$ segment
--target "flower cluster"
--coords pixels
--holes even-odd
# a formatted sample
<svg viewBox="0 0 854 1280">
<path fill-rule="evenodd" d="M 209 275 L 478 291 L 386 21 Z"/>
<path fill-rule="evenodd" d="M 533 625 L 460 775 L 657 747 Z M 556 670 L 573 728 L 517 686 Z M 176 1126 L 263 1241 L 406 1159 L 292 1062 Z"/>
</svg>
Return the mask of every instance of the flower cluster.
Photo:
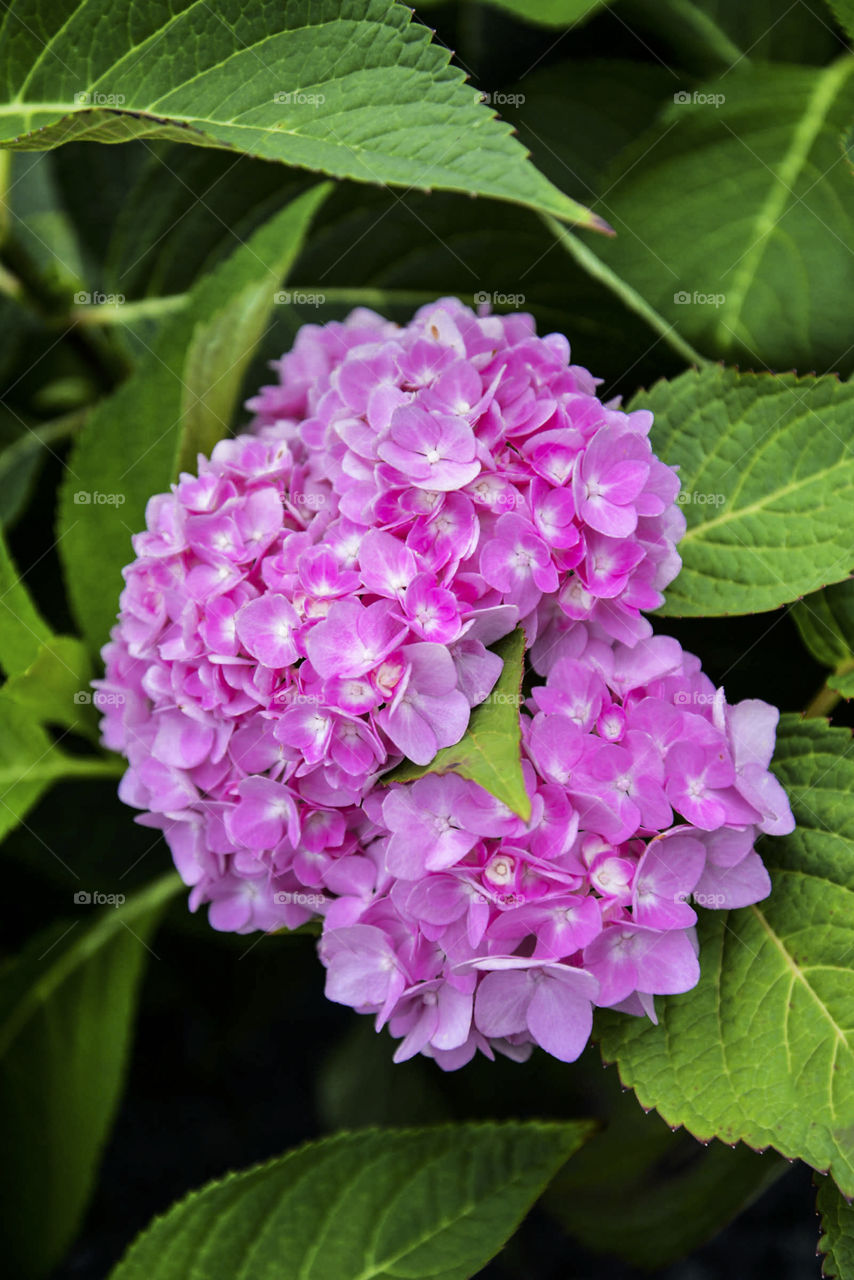
<svg viewBox="0 0 854 1280">
<path fill-rule="evenodd" d="M 522 720 L 526 786 L 533 810 L 527 824 L 475 784 L 451 774 L 427 777 L 371 795 L 365 805 L 379 833 L 335 868 L 335 901 L 327 910 L 321 947 L 330 998 L 371 1013 L 401 1039 L 396 1061 L 422 1051 L 446 1067 L 460 1066 L 478 1050 L 525 1057 L 535 1043 L 562 1060 L 576 1059 L 589 1038 L 594 1005 L 655 1017 L 653 995 L 688 991 L 699 979 L 692 903 L 717 908 L 741 907 L 767 896 L 771 883 L 754 844 L 759 833 L 784 834 L 794 826 L 787 798 L 770 770 L 778 712 L 753 699 L 732 707 L 672 638 L 656 637 L 629 647 L 612 641 L 594 625 L 578 623 L 539 658 L 545 684 L 536 686 Z M 345 885 L 347 863 L 354 881 Z"/>
<path fill-rule="evenodd" d="M 254 402 L 254 434 L 224 441 L 170 492 L 151 498 L 121 599 L 120 622 L 106 651 L 106 688 L 125 697 L 106 718 L 105 741 L 130 759 L 121 795 L 166 830 L 182 871 L 202 900 L 218 901 L 228 885 L 246 899 L 245 926 L 291 925 L 300 912 L 274 899 L 279 868 L 273 847 L 286 835 L 321 854 L 337 827 L 336 813 L 367 795 L 379 774 L 404 756 L 422 765 L 465 733 L 471 708 L 486 698 L 500 671 L 500 660 L 485 647 L 523 621 L 530 641 L 536 637 L 544 592 L 556 595 L 563 618 L 595 617 L 615 635 L 634 638 L 650 631 L 638 608 L 656 604 L 679 565 L 672 540 L 682 532 L 675 473 L 652 456 L 647 435 L 652 415 L 603 406 L 588 372 L 571 366 L 565 338 L 536 338 L 529 317 L 477 317 L 453 299 L 425 308 L 405 330 L 363 311 L 341 324 L 305 327 L 281 366 L 282 385 L 264 389 Z M 271 876 L 265 895 L 249 895 L 253 874 Z"/>
<path fill-rule="evenodd" d="M 676 474 L 653 455 L 648 438 L 652 415 L 600 402 L 590 373 L 569 363 L 569 345 L 560 334 L 537 338 L 530 317 L 476 315 L 451 298 L 422 309 L 405 329 L 360 310 L 338 325 L 306 326 L 278 365 L 280 380 L 249 403 L 254 423 L 149 503 L 105 657 L 104 740 L 129 760 L 119 794 L 166 836 L 195 908 L 206 902 L 213 927 L 241 932 L 294 927 L 319 914 L 330 997 L 376 1015 L 404 1040 L 399 1056 L 421 1050 L 452 1066 L 494 1046 L 519 1057 L 535 1041 L 560 1057 L 575 1056 L 587 1038 L 592 1003 L 654 1014 L 653 993 L 686 989 L 698 979 L 687 894 L 730 907 L 765 895 L 768 880 L 753 847 L 755 832 L 789 829 L 789 807 L 768 768 L 777 714 L 756 702 L 730 709 L 674 641 L 654 637 L 642 611 L 657 606 L 680 564 L 675 545 L 684 529 Z M 502 665 L 488 645 L 522 625 L 535 671 L 544 679 L 523 717 L 524 769 L 533 812 L 527 824 L 475 785 L 453 775 L 387 788 L 381 776 L 404 757 L 422 765 L 463 736 L 472 709 L 490 695 Z"/>
<path fill-rule="evenodd" d="M 294 454 L 294 480 L 305 503 L 326 505 L 328 516 L 323 542 L 361 573 L 361 591 L 393 602 L 417 638 L 449 645 L 465 632 L 467 620 L 497 603 L 514 609 L 533 642 L 541 599 L 555 597 L 566 618 L 597 620 L 612 637 L 630 643 L 652 633 L 640 611 L 656 608 L 681 565 L 674 546 L 685 530 L 684 516 L 674 502 L 680 486 L 675 471 L 655 458 L 648 439 L 653 414 L 645 410 L 627 413 L 596 398 L 596 380 L 584 369 L 570 364 L 569 344 L 561 334 L 537 337 L 530 315 L 476 316 L 456 299 L 445 299 L 422 309 L 403 330 L 362 309 L 343 323 L 303 327 L 292 350 L 278 364 L 281 384 L 267 387 L 250 403 L 261 438 L 287 442 Z"/>
</svg>

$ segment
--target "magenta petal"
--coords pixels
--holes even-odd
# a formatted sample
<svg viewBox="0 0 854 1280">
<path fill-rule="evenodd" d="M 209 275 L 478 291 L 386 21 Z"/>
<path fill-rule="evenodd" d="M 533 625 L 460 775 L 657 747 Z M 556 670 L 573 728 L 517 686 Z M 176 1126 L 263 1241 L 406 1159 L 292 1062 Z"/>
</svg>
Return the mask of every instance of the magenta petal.
<svg viewBox="0 0 854 1280">
<path fill-rule="evenodd" d="M 157 718 L 157 732 L 152 750 L 154 757 L 167 765 L 188 769 L 201 764 L 208 756 L 214 741 L 214 729 L 205 724 L 200 723 L 176 710 L 160 712 Z"/>
<path fill-rule="evenodd" d="M 633 941 L 632 952 L 637 972 L 637 985 L 639 990 L 652 994 L 668 994 L 686 992 L 699 982 L 700 970 L 697 955 L 686 931 L 673 931 L 657 934 L 647 931 L 636 931 Z"/>
<path fill-rule="evenodd" d="M 483 1034 L 490 1037 L 501 1037 L 525 1031 L 527 1023 L 527 1011 L 532 991 L 532 985 L 527 971 L 512 970 L 486 973 L 478 985 L 475 1000 L 475 1024 Z"/>
<path fill-rule="evenodd" d="M 571 975 L 548 970 L 536 985 L 527 1013 L 527 1024 L 532 1036 L 541 1047 L 561 1061 L 572 1062 L 578 1058 L 588 1042 L 592 1028 L 592 1007 L 590 998 L 581 993 Z"/>
<path fill-rule="evenodd" d="M 237 634 L 245 650 L 266 666 L 276 668 L 288 665 L 297 659 L 297 650 L 293 635 L 299 626 L 299 618 L 290 602 L 282 595 L 270 594 L 250 601 L 241 608 L 236 619 Z"/>
<path fill-rule="evenodd" d="M 473 996 L 459 991 L 446 982 L 438 990 L 438 1026 L 432 1037 L 432 1044 L 439 1050 L 453 1050 L 465 1043 L 471 1030 L 473 1007 Z"/>
<path fill-rule="evenodd" d="M 743 907 L 762 900 L 770 894 L 772 887 L 769 875 L 759 855 L 751 852 L 737 864 L 727 868 L 709 865 L 697 885 L 694 897 L 698 905 L 709 908 L 725 910 Z"/>
</svg>

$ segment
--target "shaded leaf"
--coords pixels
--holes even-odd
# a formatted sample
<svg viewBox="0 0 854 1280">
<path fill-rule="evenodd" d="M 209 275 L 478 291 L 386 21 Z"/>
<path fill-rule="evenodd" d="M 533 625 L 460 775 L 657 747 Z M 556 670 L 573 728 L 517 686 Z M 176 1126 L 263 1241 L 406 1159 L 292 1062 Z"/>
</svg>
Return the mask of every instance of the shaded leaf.
<svg viewBox="0 0 854 1280">
<path fill-rule="evenodd" d="M 89 923 L 90 904 L 78 903 L 76 920 L 59 924 L 34 940 L 25 952 L 0 972 L 0 1106 L 5 1142 L 4 1160 L 0 1163 L 0 1207 L 6 1264 L 19 1280 L 38 1280 L 58 1262 L 73 1239 L 90 1194 L 100 1154 L 110 1128 L 120 1094 L 139 984 L 149 949 L 147 944 L 164 905 L 181 886 L 177 876 L 171 873 L 117 908 L 108 908 Z"/>
<path fill-rule="evenodd" d="M 811 593 L 792 607 L 791 615 L 806 646 L 817 662 L 834 669 L 854 656 L 854 580 L 850 579 L 828 587 L 823 591 Z"/>
<path fill-rule="evenodd" d="M 228 1280 L 251 1271 L 252 1278 L 301 1276 L 305 1280 L 378 1280 L 405 1275 L 410 1280 L 468 1280 L 503 1246 L 554 1172 L 576 1150 L 590 1130 L 585 1123 L 513 1123 L 464 1125 L 412 1130 L 369 1130 L 343 1134 L 299 1148 L 280 1159 L 209 1185 L 177 1205 L 141 1235 L 110 1280 Z"/>
<path fill-rule="evenodd" d="M 639 132 L 654 120 L 662 106 L 672 103 L 673 77 L 664 66 L 617 59 L 578 58 L 533 71 L 508 90 L 500 104 L 502 113 L 514 124 L 521 142 L 530 152 L 536 166 L 565 191 L 586 202 L 606 189 L 605 171 L 619 153 L 635 139 Z M 572 127 L 567 129 L 567 117 L 572 119 Z"/>
<path fill-rule="evenodd" d="M 43 423 L 22 421 L 15 413 L 0 415 L 0 527 L 8 529 L 18 520 L 30 500 L 43 465 L 49 455 L 56 456 L 56 451 L 85 419 L 85 415 L 75 413 Z"/>
<path fill-rule="evenodd" d="M 703 71 L 723 68 L 725 74 L 735 67 L 750 62 L 777 61 L 824 64 L 841 48 L 828 22 L 824 0 L 801 0 L 787 8 L 775 0 L 706 0 L 657 0 L 654 5 L 645 0 L 622 0 L 621 11 L 631 24 L 660 35 L 679 58 L 680 64 Z"/>
<path fill-rule="evenodd" d="M 8 234 L 14 245 L 13 262 L 19 253 L 25 254 L 27 263 L 38 274 L 41 289 L 49 296 L 60 298 L 82 288 L 83 266 L 76 230 L 63 206 L 62 199 L 51 164 L 43 155 L 20 153 L 11 156 L 8 189 L 4 203 Z"/>
<path fill-rule="evenodd" d="M 826 0 L 840 26 L 847 36 L 849 40 L 854 41 L 854 0 Z"/>
<path fill-rule="evenodd" d="M 819 1251 L 823 1256 L 822 1275 L 833 1280 L 851 1280 L 854 1275 L 854 1207 L 844 1199 L 830 1178 L 819 1180 L 816 1207 L 821 1216 L 821 1234 L 818 1246 Z"/>
<path fill-rule="evenodd" d="M 535 4 L 527 0 L 481 0 L 527 22 L 548 27 L 573 27 L 579 25 L 595 15 L 597 11 L 610 4 L 613 0 L 536 0 Z"/>
<path fill-rule="evenodd" d="M 41 644 L 51 637 L 51 631 L 38 612 L 23 581 L 10 557 L 4 538 L 0 532 L 0 667 L 8 677 L 26 670 L 38 655 Z"/>
<path fill-rule="evenodd" d="M 596 242 L 595 253 L 621 278 L 634 288 L 702 354 L 759 369 L 849 372 L 854 366 L 854 317 L 847 300 L 854 287 L 854 214 L 850 197 L 850 176 L 841 157 L 840 134 L 854 115 L 854 57 L 846 55 L 825 68 L 739 65 L 724 78 L 679 93 L 667 112 L 620 157 L 610 174 L 611 191 L 598 207 L 618 232 L 615 240 Z"/>
</svg>

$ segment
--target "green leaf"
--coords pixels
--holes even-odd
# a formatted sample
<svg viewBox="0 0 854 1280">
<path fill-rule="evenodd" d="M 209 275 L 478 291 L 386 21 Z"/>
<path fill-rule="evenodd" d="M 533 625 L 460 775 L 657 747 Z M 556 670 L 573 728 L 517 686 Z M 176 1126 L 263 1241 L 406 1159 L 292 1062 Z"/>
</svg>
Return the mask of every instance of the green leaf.
<svg viewBox="0 0 854 1280">
<path fill-rule="evenodd" d="M 59 1261 L 73 1239 L 90 1194 L 97 1166 L 120 1096 L 138 988 L 154 927 L 166 902 L 182 886 L 172 872 L 119 907 L 108 908 L 89 923 L 90 905 L 77 904 L 75 917 L 39 936 L 19 958 L 0 972 L 0 1112 L 4 1135 L 4 1158 L 0 1165 L 0 1211 L 7 1268 L 21 1280 L 38 1280 Z"/>
<path fill-rule="evenodd" d="M 411 1280 L 468 1280 L 502 1247 L 554 1173 L 584 1140 L 591 1127 L 583 1123 L 508 1123 L 411 1129 L 365 1130 L 306 1145 L 272 1162 L 208 1185 L 176 1206 L 139 1237 L 110 1280 L 231 1280 L 238 1275 L 252 1275 L 253 1279 L 300 1276 L 305 1280 L 386 1280 L 404 1276 Z"/>
<path fill-rule="evenodd" d="M 706 363 L 703 356 L 691 346 L 665 318 L 651 306 L 641 294 L 618 275 L 579 238 L 560 225 L 556 220 L 546 217 L 544 223 L 571 258 L 589 274 L 591 278 L 605 285 L 625 307 L 639 317 L 685 361 L 698 367 Z"/>
<path fill-rule="evenodd" d="M 0 689 L 0 840 L 25 819 L 28 812 L 51 784 L 67 778 L 90 778 L 119 777 L 125 768 L 125 762 L 115 757 L 71 755 L 60 750 L 39 722 L 41 714 L 15 700 L 7 685 Z M 15 687 L 20 688 L 23 677 L 14 677 Z M 38 694 L 28 686 L 29 695 L 38 701 Z M 78 705 L 74 710 L 81 712 L 87 709 Z M 43 658 L 36 660 L 38 666 L 45 664 Z"/>
<path fill-rule="evenodd" d="M 804 643 L 814 658 L 820 663 L 828 667 L 835 668 L 850 659 L 854 653 L 854 580 L 848 580 L 831 586 L 820 592 L 811 593 L 793 606 L 791 613 Z"/>
<path fill-rule="evenodd" d="M 829 6 L 842 29 L 850 41 L 854 41 L 854 0 L 826 0 Z"/>
<path fill-rule="evenodd" d="M 840 694 L 846 700 L 854 699 L 854 663 L 850 663 L 845 669 L 839 671 L 828 677 L 827 684 L 829 689 Z"/>
<path fill-rule="evenodd" d="M 0 532 L 0 668 L 9 676 L 22 672 L 28 668 L 38 655 L 41 644 L 51 638 L 51 631 L 39 614 L 10 556 L 3 536 Z"/>
<path fill-rule="evenodd" d="M 840 48 L 826 17 L 825 0 L 801 0 L 787 8 L 775 0 L 706 0 L 657 0 L 654 5 L 645 0 L 622 0 L 621 11 L 629 24 L 659 34 L 679 57 L 679 64 L 706 71 L 723 68 L 725 74 L 738 65 L 768 61 L 825 64 Z"/>
<path fill-rule="evenodd" d="M 457 745 L 441 749 L 428 765 L 419 766 L 406 761 L 382 777 L 384 783 L 412 781 L 428 774 L 453 772 L 478 784 L 527 822 L 531 814 L 531 801 L 525 787 L 521 764 L 521 732 L 519 718 L 526 634 L 520 627 L 491 647 L 502 657 L 504 665 L 496 685 L 486 700 L 473 710 L 466 733 Z"/>
<path fill-rule="evenodd" d="M 16 413 L 0 414 L 0 527 L 8 530 L 21 516 L 31 497 L 43 464 L 49 454 L 57 457 L 56 450 L 85 420 L 85 415 L 74 413 L 43 423 L 22 421 Z"/>
<path fill-rule="evenodd" d="M 854 115 L 854 57 L 847 54 L 825 68 L 739 65 L 725 77 L 680 93 L 660 120 L 621 156 L 611 172 L 611 190 L 599 208 L 618 231 L 615 240 L 597 242 L 596 254 L 703 354 L 755 368 L 848 371 L 854 368 L 854 316 L 847 300 L 854 288 L 854 212 L 850 198 L 850 175 L 841 161 L 840 134 Z"/>
<path fill-rule="evenodd" d="M 854 1194 L 854 820 L 850 800 L 854 785 L 854 745 L 849 731 L 787 715 L 779 738 L 773 768 L 789 793 L 798 827 L 786 838 L 761 838 L 758 848 L 771 873 L 773 888 L 768 900 L 734 912 L 702 911 L 699 924 L 701 979 L 694 991 L 658 1000 L 659 1025 L 607 1011 L 598 1023 L 603 1058 L 617 1062 L 623 1083 L 634 1089 L 643 1107 L 655 1107 L 670 1125 L 683 1125 L 698 1138 L 743 1141 L 756 1148 L 772 1146 L 782 1154 L 830 1172 L 845 1195 Z"/>
<path fill-rule="evenodd" d="M 530 151 L 533 162 L 547 177 L 576 198 L 586 201 L 603 193 L 608 185 L 603 176 L 616 157 L 656 118 L 662 106 L 672 102 L 673 76 L 663 65 L 636 62 L 628 59 L 579 58 L 560 62 L 525 75 L 504 94 L 495 96 L 503 115 L 512 122 L 523 145 Z M 572 127 L 567 129 L 567 118 L 572 119 Z"/>
<path fill-rule="evenodd" d="M 28 711 L 7 697 L 5 687 L 0 693 L 0 839 L 17 826 L 55 778 L 51 738 Z"/>
<path fill-rule="evenodd" d="M 612 0 L 534 0 L 534 4 L 529 0 L 483 0 L 487 3 L 505 11 L 528 23 L 550 27 L 575 27 L 588 20 L 599 10 L 612 2 Z"/>
<path fill-rule="evenodd" d="M 679 466 L 682 490 L 679 498 L 689 526 L 679 546 L 684 568 L 667 593 L 661 612 L 669 616 L 714 616 L 768 611 L 829 583 L 847 578 L 854 564 L 851 499 L 854 494 L 854 456 L 847 443 L 854 404 L 854 386 L 833 379 L 743 374 L 728 369 L 708 368 L 659 384 L 635 397 L 631 406 L 651 409 L 656 417 L 652 438 L 655 451 L 669 464 Z"/>
<path fill-rule="evenodd" d="M 3 698 L 10 698 L 38 722 L 55 724 L 97 737 L 97 726 L 93 711 L 93 696 L 89 686 L 91 674 L 91 661 L 85 646 L 78 638 L 65 636 L 53 638 L 42 645 L 34 661 L 26 670 L 10 678 L 3 687 Z"/>
<path fill-rule="evenodd" d="M 600 228 L 600 220 L 560 192 L 533 168 L 508 126 L 488 111 L 443 47 L 431 44 L 429 29 L 411 21 L 411 10 L 387 0 L 295 1 L 286 5 L 220 0 L 215 11 L 190 0 L 151 0 L 143 6 L 109 0 L 71 0 L 45 5 L 42 0 L 12 0 L 0 23 L 0 63 L 5 69 L 5 104 L 0 107 L 1 146 L 40 150 L 76 139 L 118 142 L 140 136 L 235 150 L 339 177 L 420 189 L 445 188 L 508 200 Z"/>
<path fill-rule="evenodd" d="M 80 626 L 93 649 L 104 643 L 115 615 L 121 586 L 120 569 L 133 558 L 130 535 L 143 526 L 146 503 L 153 494 L 166 491 L 182 466 L 195 468 L 196 451 L 209 451 L 217 439 L 227 434 L 244 373 L 274 305 L 276 288 L 290 266 L 313 214 L 328 190 L 320 185 L 296 199 L 272 218 L 213 273 L 194 287 L 186 306 L 165 325 L 149 357 L 123 386 L 91 414 L 72 452 L 60 502 L 59 543 L 71 599 Z"/>
<path fill-rule="evenodd" d="M 164 142 L 150 144 L 132 143 L 118 151 L 137 157 L 124 199 L 104 237 L 103 256 L 107 292 L 121 292 L 129 298 L 141 294 L 151 297 L 188 289 L 201 274 L 211 270 L 234 248 L 235 238 L 243 242 L 274 213 L 314 182 L 313 176 L 246 156 Z M 55 152 L 55 158 L 74 156 L 79 176 L 88 172 L 90 151 L 113 156 L 117 152 L 88 144 L 72 144 Z M 354 188 L 354 193 L 363 198 L 369 193 L 363 188 Z"/>
<path fill-rule="evenodd" d="M 854 1207 L 844 1199 L 830 1178 L 819 1180 L 816 1207 L 821 1216 L 821 1234 L 818 1245 L 819 1252 L 823 1255 L 822 1276 L 832 1280 L 851 1280 L 854 1275 Z"/>
<path fill-rule="evenodd" d="M 811 594 L 793 606 L 791 615 L 807 648 L 817 661 L 833 669 L 826 682 L 829 689 L 847 699 L 854 698 L 854 579 L 847 580 Z"/>
<path fill-rule="evenodd" d="M 48 297 L 60 297 L 71 294 L 82 287 L 83 265 L 75 229 L 64 209 L 52 166 L 43 155 L 20 153 L 11 156 L 8 191 L 3 203 L 8 225 L 7 234 L 14 248 L 5 250 L 16 270 L 21 266 L 18 255 L 23 253 L 29 269 L 38 275 L 42 292 Z"/>
</svg>

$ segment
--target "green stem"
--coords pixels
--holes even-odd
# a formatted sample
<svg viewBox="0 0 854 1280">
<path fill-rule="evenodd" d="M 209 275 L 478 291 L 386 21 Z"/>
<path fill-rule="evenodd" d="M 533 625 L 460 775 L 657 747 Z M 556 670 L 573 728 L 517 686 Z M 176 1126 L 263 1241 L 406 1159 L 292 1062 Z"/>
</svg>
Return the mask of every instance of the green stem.
<svg viewBox="0 0 854 1280">
<path fill-rule="evenodd" d="M 112 305 L 108 304 L 76 304 L 70 308 L 69 319 L 82 326 L 109 326 L 130 324 L 138 320 L 152 318 L 157 319 L 165 315 L 173 314 L 185 307 L 189 294 L 165 295 Z"/>
<path fill-rule="evenodd" d="M 80 757 L 64 756 L 58 768 L 57 773 L 58 778 L 74 777 L 81 778 L 118 778 L 122 777 L 127 768 L 127 762 L 120 756 L 88 757 Z"/>
<path fill-rule="evenodd" d="M 804 718 L 810 718 L 829 717 L 842 699 L 842 695 L 832 688 L 826 682 L 810 702 L 804 712 Z M 834 677 L 844 676 L 854 671 L 854 657 L 840 662 L 833 672 Z"/>
<path fill-rule="evenodd" d="M 545 224 L 564 249 L 590 276 L 606 286 L 631 310 L 641 317 L 678 354 L 690 364 L 700 367 L 712 364 L 694 348 L 629 284 L 618 276 L 580 239 L 550 215 L 540 215 Z"/>
</svg>

